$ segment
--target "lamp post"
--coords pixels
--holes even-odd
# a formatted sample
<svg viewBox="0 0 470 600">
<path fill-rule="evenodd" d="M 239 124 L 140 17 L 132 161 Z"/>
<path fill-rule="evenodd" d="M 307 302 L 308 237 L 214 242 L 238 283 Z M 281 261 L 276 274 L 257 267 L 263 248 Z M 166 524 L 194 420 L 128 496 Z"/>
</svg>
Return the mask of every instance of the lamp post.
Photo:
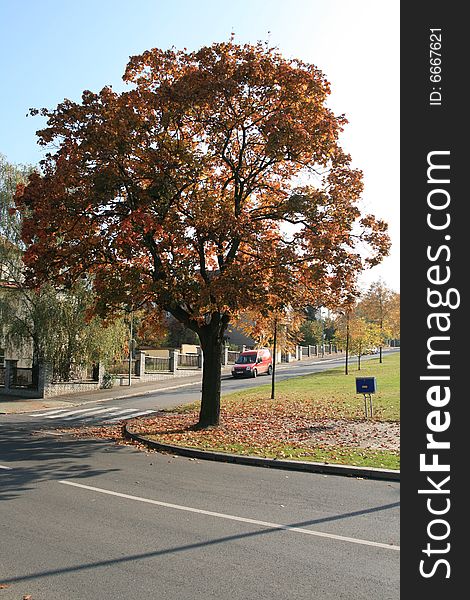
<svg viewBox="0 0 470 600">
<path fill-rule="evenodd" d="M 277 351 L 277 315 L 274 319 L 274 325 L 273 348 L 273 352 L 272 375 L 271 396 L 271 400 L 275 398 L 275 370 Z"/>
<path fill-rule="evenodd" d="M 133 344 L 133 313 L 132 308 L 129 312 L 130 322 L 130 336 L 129 345 L 128 368 L 128 385 L 131 386 L 132 374 L 132 366 Z"/>
<path fill-rule="evenodd" d="M 322 358 L 324 358 L 324 343 L 325 339 L 324 326 L 323 316 L 322 311 L 322 307 L 320 307 L 320 312 L 321 328 L 322 333 L 321 334 L 321 341 L 322 345 L 321 350 Z"/>
<path fill-rule="evenodd" d="M 324 356 L 324 342 L 325 338 L 324 325 L 322 310 L 322 306 L 320 306 L 318 310 L 319 314 L 320 321 L 321 327 L 321 353 L 322 359 Z"/>
</svg>

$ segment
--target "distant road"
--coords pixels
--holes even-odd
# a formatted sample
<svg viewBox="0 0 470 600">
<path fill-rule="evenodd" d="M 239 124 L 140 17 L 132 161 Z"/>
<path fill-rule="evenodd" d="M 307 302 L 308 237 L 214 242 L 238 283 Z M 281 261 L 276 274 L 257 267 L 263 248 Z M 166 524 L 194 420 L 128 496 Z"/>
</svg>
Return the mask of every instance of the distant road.
<svg viewBox="0 0 470 600">
<path fill-rule="evenodd" d="M 13 414 L 0 416 L 0 423 L 28 423 L 36 429 L 69 426 L 75 426 L 81 424 L 112 424 L 120 420 L 130 419 L 139 416 L 150 416 L 158 410 L 194 402 L 200 399 L 201 383 L 192 383 L 188 385 L 183 379 L 169 381 L 168 389 L 159 390 L 138 396 L 105 402 L 88 402 L 84 405 L 50 410 L 37 411 L 20 415 Z M 340 359 L 331 358 L 321 362 L 302 361 L 289 364 L 276 365 L 276 382 L 284 381 L 294 377 L 320 372 L 344 365 L 344 357 Z M 228 375 L 222 377 L 222 395 L 228 394 L 245 389 L 271 384 L 271 377 L 264 375 L 254 378 L 235 379 Z M 362 361 L 378 358 L 376 354 L 362 357 Z M 351 372 L 354 372 L 356 359 L 351 360 Z M 385 353 L 397 352 L 399 350 L 390 350 Z M 355 388 L 351 387 L 351 393 L 355 394 Z"/>
</svg>

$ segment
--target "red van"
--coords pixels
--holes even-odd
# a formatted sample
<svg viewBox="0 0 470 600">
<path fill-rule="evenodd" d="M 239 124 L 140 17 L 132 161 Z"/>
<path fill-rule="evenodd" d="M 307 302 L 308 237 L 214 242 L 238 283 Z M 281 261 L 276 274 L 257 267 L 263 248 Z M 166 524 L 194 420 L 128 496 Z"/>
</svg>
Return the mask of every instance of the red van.
<svg viewBox="0 0 470 600">
<path fill-rule="evenodd" d="M 234 378 L 248 376 L 253 377 L 257 377 L 257 375 L 265 373 L 269 375 L 272 373 L 272 358 L 270 350 L 266 348 L 259 348 L 261 349 L 250 350 L 240 353 L 232 369 L 232 375 Z"/>
</svg>

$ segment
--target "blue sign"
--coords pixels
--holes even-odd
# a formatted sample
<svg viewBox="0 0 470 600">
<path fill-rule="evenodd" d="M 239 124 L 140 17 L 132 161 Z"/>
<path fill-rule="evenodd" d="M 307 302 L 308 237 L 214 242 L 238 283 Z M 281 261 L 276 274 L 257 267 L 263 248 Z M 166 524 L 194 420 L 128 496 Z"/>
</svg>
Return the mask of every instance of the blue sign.
<svg viewBox="0 0 470 600">
<path fill-rule="evenodd" d="M 371 394 L 376 392 L 377 388 L 376 381 L 376 377 L 356 377 L 356 393 L 361 394 Z"/>
</svg>

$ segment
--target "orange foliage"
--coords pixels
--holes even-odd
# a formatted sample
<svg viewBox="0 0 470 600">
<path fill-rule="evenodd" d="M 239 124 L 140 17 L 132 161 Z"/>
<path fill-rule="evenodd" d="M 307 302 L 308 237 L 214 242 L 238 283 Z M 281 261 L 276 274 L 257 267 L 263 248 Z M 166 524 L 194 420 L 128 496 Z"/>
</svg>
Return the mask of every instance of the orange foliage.
<svg viewBox="0 0 470 600">
<path fill-rule="evenodd" d="M 346 122 L 344 116 L 335 116 L 325 103 L 331 86 L 316 66 L 285 58 L 263 44 L 241 46 L 229 41 L 191 52 L 153 49 L 130 59 L 123 77 L 132 87 L 120 94 L 105 86 L 99 93 L 83 92 L 81 104 L 66 100 L 55 109 L 40 111 L 48 117 L 47 126 L 39 133 L 40 144 L 59 147 L 42 162 L 42 174 L 32 174 L 27 187 L 17 189 L 17 208 L 24 212 L 23 238 L 29 245 L 25 258 L 31 283 L 51 278 L 66 285 L 86 272 L 92 275 L 99 300 L 95 309 L 103 315 L 124 303 L 135 308 L 150 301 L 173 314 L 179 320 L 198 333 L 209 326 L 220 341 L 229 321 L 244 311 L 266 305 L 273 296 L 290 305 L 331 304 L 355 284 L 356 274 L 369 264 L 375 264 L 388 252 L 389 242 L 385 224 L 370 216 L 361 216 L 358 205 L 362 189 L 362 173 L 350 166 L 350 157 L 339 148 L 338 137 Z M 371 250 L 364 260 L 360 246 L 363 242 Z"/>
</svg>

